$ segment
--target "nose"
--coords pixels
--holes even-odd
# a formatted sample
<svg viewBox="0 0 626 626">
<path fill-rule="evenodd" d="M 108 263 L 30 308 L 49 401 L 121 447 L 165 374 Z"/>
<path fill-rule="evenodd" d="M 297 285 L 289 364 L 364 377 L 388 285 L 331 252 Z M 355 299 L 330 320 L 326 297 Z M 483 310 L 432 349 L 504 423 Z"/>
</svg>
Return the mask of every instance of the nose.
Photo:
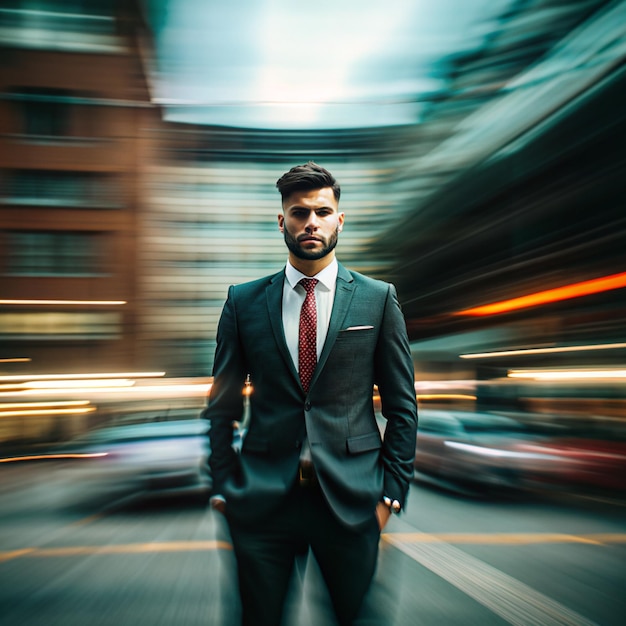
<svg viewBox="0 0 626 626">
<path fill-rule="evenodd" d="M 310 233 L 314 232 L 318 227 L 318 217 L 315 211 L 310 211 L 305 228 L 306 231 Z"/>
</svg>

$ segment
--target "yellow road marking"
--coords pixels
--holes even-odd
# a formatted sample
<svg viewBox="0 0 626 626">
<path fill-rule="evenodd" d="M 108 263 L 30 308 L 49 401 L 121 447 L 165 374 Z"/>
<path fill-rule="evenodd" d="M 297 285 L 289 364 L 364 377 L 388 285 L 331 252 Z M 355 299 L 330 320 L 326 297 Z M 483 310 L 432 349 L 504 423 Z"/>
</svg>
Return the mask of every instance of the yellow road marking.
<svg viewBox="0 0 626 626">
<path fill-rule="evenodd" d="M 101 512 L 86 517 L 69 524 L 69 528 L 77 527 L 89 524 L 99 520 L 106 516 L 106 512 Z"/>
<path fill-rule="evenodd" d="M 206 551 L 220 549 L 232 549 L 231 544 L 227 542 L 215 541 L 176 541 L 172 542 L 152 542 L 136 544 L 126 544 L 99 546 L 80 546 L 65 548 L 47 548 L 38 550 L 38 556 L 63 556 L 77 554 L 91 554 L 95 553 L 104 554 L 146 553 L 163 552 L 175 552 Z"/>
<path fill-rule="evenodd" d="M 6 552 L 0 552 L 0 563 L 27 555 L 35 550 L 35 548 L 24 548 L 20 549 Z"/>
<path fill-rule="evenodd" d="M 597 545 L 603 545 L 609 543 L 626 543 L 626 534 L 593 534 L 579 535 L 559 533 L 441 533 L 437 534 L 415 533 L 383 533 L 383 539 L 389 540 L 393 539 L 410 543 L 434 543 L 443 542 L 453 544 L 515 545 L 550 543 L 579 543 Z M 387 538 L 387 534 L 392 536 Z"/>
<path fill-rule="evenodd" d="M 611 533 L 579 535 L 551 533 L 446 533 L 432 534 L 408 532 L 406 533 L 383 533 L 382 539 L 391 544 L 398 542 L 418 544 L 437 543 L 487 545 L 522 545 L 567 543 L 597 545 L 622 544 L 626 543 L 626 533 Z M 31 547 L 0 552 L 0 563 L 6 561 L 23 557 L 35 558 L 52 557 L 66 557 L 99 554 L 133 554 L 227 550 L 232 550 L 232 545 L 225 541 L 210 540 L 205 541 L 186 541 L 152 542 L 106 545 L 68 546 L 43 548 Z"/>
</svg>

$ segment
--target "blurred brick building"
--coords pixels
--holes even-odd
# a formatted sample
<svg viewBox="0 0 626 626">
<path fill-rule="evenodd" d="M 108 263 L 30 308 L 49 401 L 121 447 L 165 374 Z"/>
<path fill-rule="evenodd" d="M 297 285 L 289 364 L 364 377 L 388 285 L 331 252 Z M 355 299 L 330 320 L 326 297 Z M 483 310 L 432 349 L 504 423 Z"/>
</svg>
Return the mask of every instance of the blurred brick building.
<svg viewBox="0 0 626 626">
<path fill-rule="evenodd" d="M 151 103 L 141 60 L 147 35 L 135 3 L 94 0 L 86 3 L 51 0 L 44 2 L 3 2 L 0 11 L 0 339 L 0 358 L 30 357 L 29 371 L 121 371 L 138 367 L 135 342 L 138 315 L 136 293 L 138 220 L 142 204 L 141 181 L 150 145 L 148 129 L 157 115 Z M 20 365 L 2 366 L 5 372 L 18 373 Z"/>
</svg>

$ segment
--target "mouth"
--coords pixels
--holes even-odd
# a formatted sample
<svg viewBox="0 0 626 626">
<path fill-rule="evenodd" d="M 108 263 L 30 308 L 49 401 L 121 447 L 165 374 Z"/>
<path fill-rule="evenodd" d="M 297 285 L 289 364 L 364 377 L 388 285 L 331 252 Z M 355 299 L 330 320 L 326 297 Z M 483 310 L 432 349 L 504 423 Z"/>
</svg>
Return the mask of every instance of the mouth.
<svg viewBox="0 0 626 626">
<path fill-rule="evenodd" d="M 311 236 L 303 236 L 299 238 L 298 237 L 298 242 L 301 243 L 314 243 L 321 242 L 322 240 L 318 238 Z"/>
</svg>

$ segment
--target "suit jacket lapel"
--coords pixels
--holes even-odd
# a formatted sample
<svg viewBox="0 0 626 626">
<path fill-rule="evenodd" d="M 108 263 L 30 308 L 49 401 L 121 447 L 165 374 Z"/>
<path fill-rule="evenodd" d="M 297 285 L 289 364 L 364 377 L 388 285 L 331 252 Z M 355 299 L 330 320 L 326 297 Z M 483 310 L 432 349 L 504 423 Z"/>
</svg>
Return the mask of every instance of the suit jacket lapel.
<svg viewBox="0 0 626 626">
<path fill-rule="evenodd" d="M 335 295 L 326 340 L 311 382 L 312 387 L 324 366 L 333 347 L 339 331 L 342 327 L 345 317 L 348 312 L 354 289 L 354 283 L 351 273 L 339 263 Z M 287 367 L 297 384 L 301 385 L 299 375 L 291 357 L 286 343 L 282 321 L 282 299 L 285 274 L 284 270 L 272 277 L 266 291 L 268 310 L 273 334 L 278 348 L 285 362 Z"/>
<path fill-rule="evenodd" d="M 274 337 L 278 348 L 285 362 L 287 367 L 299 385 L 300 383 L 299 376 L 289 352 L 286 342 L 282 320 L 282 301 L 285 272 L 283 270 L 272 277 L 266 291 L 268 311 Z"/>
<path fill-rule="evenodd" d="M 333 347 L 339 331 L 342 327 L 345 317 L 348 311 L 355 287 L 352 275 L 343 265 L 339 264 L 338 271 L 335 295 L 327 336 L 311 382 L 311 388 L 314 384 L 323 368 Z"/>
</svg>

